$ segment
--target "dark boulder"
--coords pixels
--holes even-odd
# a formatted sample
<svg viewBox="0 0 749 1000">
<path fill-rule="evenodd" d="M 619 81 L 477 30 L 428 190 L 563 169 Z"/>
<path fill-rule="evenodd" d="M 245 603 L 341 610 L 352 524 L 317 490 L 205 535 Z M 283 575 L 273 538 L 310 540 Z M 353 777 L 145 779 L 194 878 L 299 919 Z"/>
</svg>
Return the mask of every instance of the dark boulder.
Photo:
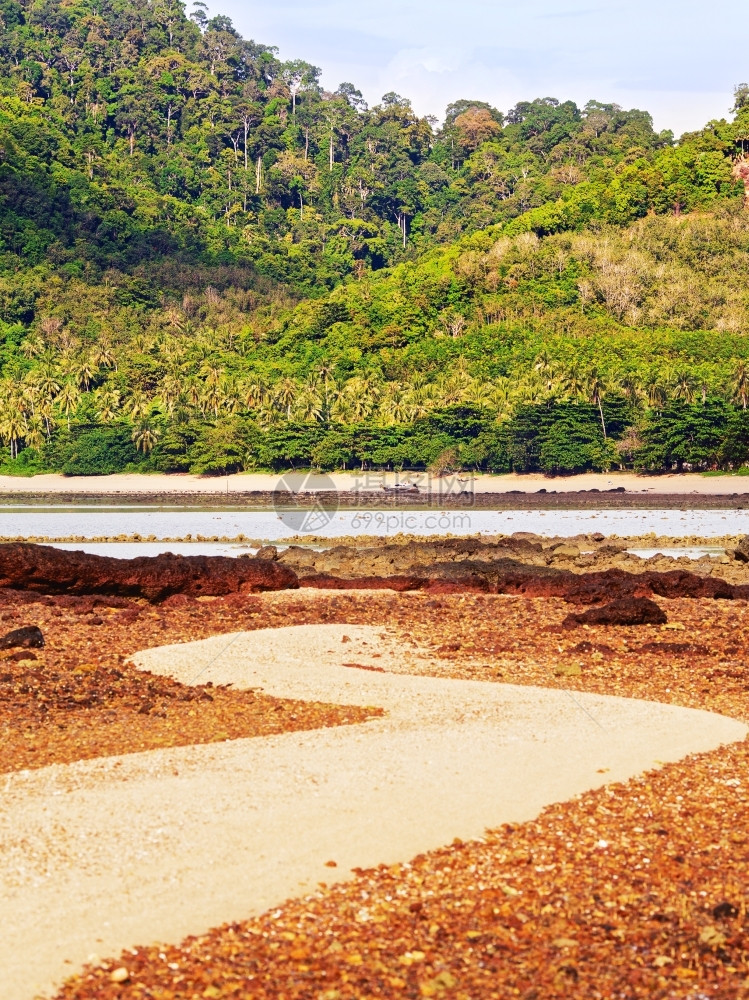
<svg viewBox="0 0 749 1000">
<path fill-rule="evenodd" d="M 43 633 L 37 626 L 24 626 L 8 633 L 4 636 L 0 638 L 0 650 L 16 648 L 42 648 L 45 644 Z"/>
<path fill-rule="evenodd" d="M 298 588 L 298 578 L 290 568 L 273 561 L 264 559 L 174 555 L 170 553 L 149 557 L 122 559 L 60 550 L 53 547 L 23 543 L 0 544 L 0 587 L 47 593 L 78 594 L 110 594 L 133 597 L 143 597 L 151 601 L 161 601 L 174 594 L 184 594 L 192 596 L 221 596 L 236 593 L 250 593 Z"/>
<path fill-rule="evenodd" d="M 667 615 L 654 601 L 640 597 L 627 597 L 618 599 L 600 607 L 593 607 L 583 612 L 574 613 L 567 616 L 564 621 L 564 625 L 573 626 L 586 624 L 591 625 L 610 625 L 625 626 L 658 625 L 667 623 Z"/>
</svg>

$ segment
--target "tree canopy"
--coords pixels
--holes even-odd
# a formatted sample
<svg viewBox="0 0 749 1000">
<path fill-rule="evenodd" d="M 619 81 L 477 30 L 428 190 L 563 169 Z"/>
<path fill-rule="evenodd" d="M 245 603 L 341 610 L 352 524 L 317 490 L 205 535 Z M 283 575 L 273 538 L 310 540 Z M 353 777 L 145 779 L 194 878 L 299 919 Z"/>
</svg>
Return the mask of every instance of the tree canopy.
<svg viewBox="0 0 749 1000">
<path fill-rule="evenodd" d="M 735 87 L 733 115 L 680 138 L 655 130 L 649 113 L 591 99 L 585 106 L 544 96 L 501 111 L 482 100 L 459 99 L 448 105 L 442 126 L 415 113 L 408 98 L 390 91 L 371 109 L 351 81 L 326 92 L 319 68 L 303 60 L 282 61 L 275 47 L 243 39 L 228 17 L 172 0 L 0 0 L 0 429 L 7 470 L 111 471 L 120 466 L 213 471 L 252 467 L 455 464 L 477 468 L 537 468 L 554 473 L 619 464 L 655 469 L 742 464 L 749 377 L 744 335 L 749 317 L 749 104 L 745 83 Z"/>
</svg>

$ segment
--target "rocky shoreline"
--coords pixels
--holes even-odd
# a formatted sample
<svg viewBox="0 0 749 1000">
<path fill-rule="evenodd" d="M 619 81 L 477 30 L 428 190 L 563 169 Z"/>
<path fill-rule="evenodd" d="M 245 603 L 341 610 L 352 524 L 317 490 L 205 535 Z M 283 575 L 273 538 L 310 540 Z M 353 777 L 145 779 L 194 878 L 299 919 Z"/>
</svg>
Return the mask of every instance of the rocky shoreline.
<svg viewBox="0 0 749 1000">
<path fill-rule="evenodd" d="M 360 540 L 319 548 L 297 545 L 283 549 L 267 545 L 258 551 L 258 556 L 292 568 L 302 583 L 314 577 L 350 580 L 359 578 L 382 579 L 395 576 L 467 581 L 470 571 L 487 579 L 497 567 L 511 563 L 523 568 L 527 577 L 546 578 L 560 571 L 577 576 L 613 572 L 636 576 L 677 572 L 702 579 L 718 579 L 736 586 L 749 586 L 749 564 L 735 556 L 742 546 L 741 536 L 726 536 L 723 552 L 717 556 L 705 555 L 698 559 L 660 554 L 644 559 L 628 551 L 635 539 L 614 539 L 595 533 L 565 538 L 548 538 L 519 531 L 514 535 L 489 539 L 479 538 L 401 539 L 395 542 L 386 540 Z"/>
<path fill-rule="evenodd" d="M 494 541 L 475 538 L 454 538 L 371 545 L 337 545 L 322 549 L 294 545 L 282 550 L 270 545 L 260 548 L 254 557 L 162 555 L 120 559 L 22 542 L 0 545 L 0 591 L 55 594 L 107 594 L 123 597 L 141 597 L 154 603 L 177 597 L 213 597 L 289 589 L 422 591 L 430 593 L 479 593 L 561 598 L 572 604 L 592 605 L 618 599 L 647 597 L 749 599 L 749 549 L 743 540 L 717 558 L 708 556 L 695 560 L 658 555 L 646 560 L 626 551 L 626 544 L 595 535 L 553 541 L 521 533 Z"/>
<path fill-rule="evenodd" d="M 573 491 L 558 491 L 552 488 L 541 488 L 534 492 L 515 490 L 500 492 L 429 492 L 341 491 L 287 492 L 249 490 L 243 491 L 232 488 L 231 492 L 223 493 L 153 491 L 149 492 L 45 492 L 0 492 L 0 500 L 12 506 L 25 506 L 117 504 L 143 506 L 207 506 L 245 509 L 255 507 L 260 509 L 319 508 L 327 510 L 371 508 L 519 510 L 614 509 L 727 509 L 736 510 L 749 509 L 749 492 L 721 493 L 668 493 L 628 491 L 622 486 L 606 490 L 593 489 Z"/>
</svg>

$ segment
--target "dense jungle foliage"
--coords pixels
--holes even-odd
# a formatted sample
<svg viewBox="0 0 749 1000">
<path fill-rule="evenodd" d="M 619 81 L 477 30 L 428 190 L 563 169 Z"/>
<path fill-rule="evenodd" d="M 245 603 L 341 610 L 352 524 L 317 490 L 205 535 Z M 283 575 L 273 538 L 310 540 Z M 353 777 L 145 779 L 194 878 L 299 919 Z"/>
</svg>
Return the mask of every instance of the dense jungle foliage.
<svg viewBox="0 0 749 1000">
<path fill-rule="evenodd" d="M 482 101 L 459 100 L 448 107 L 443 124 L 416 116 L 407 99 L 391 92 L 371 109 L 351 82 L 323 91 L 318 68 L 302 61 L 282 62 L 274 48 L 241 39 L 228 17 L 207 17 L 205 3 L 195 2 L 189 15 L 178 0 L 0 0 L 0 435 L 6 447 L 1 472 L 105 473 L 130 469 L 213 473 L 245 469 L 392 467 L 570 472 L 591 468 L 738 468 L 749 460 L 749 210 L 749 86 L 737 86 L 732 117 L 680 138 L 654 131 L 649 114 L 591 100 L 584 108 L 549 98 L 522 102 L 504 114 Z"/>
</svg>

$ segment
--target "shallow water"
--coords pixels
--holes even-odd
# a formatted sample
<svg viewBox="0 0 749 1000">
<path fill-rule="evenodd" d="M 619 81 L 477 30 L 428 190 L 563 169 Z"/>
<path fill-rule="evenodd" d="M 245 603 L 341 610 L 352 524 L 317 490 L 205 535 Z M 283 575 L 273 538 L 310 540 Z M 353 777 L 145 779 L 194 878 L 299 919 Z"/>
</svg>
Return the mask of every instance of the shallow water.
<svg viewBox="0 0 749 1000">
<path fill-rule="evenodd" d="M 643 548 L 635 547 L 627 550 L 630 554 L 634 554 L 643 559 L 647 559 L 657 555 L 667 555 L 672 558 L 678 558 L 685 557 L 693 559 L 698 559 L 704 556 L 716 558 L 725 554 L 725 548 L 720 546 L 711 546 L 665 546 L 650 548 Z"/>
<path fill-rule="evenodd" d="M 124 559 L 130 559 L 143 556 L 155 556 L 166 552 L 178 555 L 191 556 L 202 555 L 238 557 L 244 555 L 254 555 L 256 548 L 245 544 L 185 542 L 56 542 L 54 547 L 68 551 L 81 551 L 92 554 Z"/>
<path fill-rule="evenodd" d="M 86 553 L 124 559 L 129 559 L 141 556 L 153 556 L 168 552 L 174 554 L 189 556 L 201 555 L 237 557 L 244 555 L 253 555 L 258 549 L 246 544 L 235 544 L 224 542 L 164 542 L 53 542 L 54 547 L 68 551 L 82 551 Z M 655 555 L 668 555 L 674 558 L 685 557 L 697 560 L 704 555 L 718 557 L 726 551 L 720 546 L 697 546 L 663 547 L 657 548 L 633 548 L 626 551 L 645 559 Z"/>
<path fill-rule="evenodd" d="M 635 509 L 575 510 L 397 510 L 344 510 L 333 512 L 320 509 L 303 510 L 241 509 L 215 506 L 197 507 L 86 505 L 0 506 L 0 537 L 83 538 L 149 537 L 193 540 L 258 539 L 275 542 L 297 535 L 317 535 L 331 539 L 347 535 L 392 536 L 400 533 L 426 535 L 510 534 L 519 530 L 549 536 L 600 532 L 606 535 L 635 536 L 651 533 L 674 538 L 692 535 L 708 538 L 731 534 L 749 533 L 749 510 L 657 510 Z"/>
</svg>

